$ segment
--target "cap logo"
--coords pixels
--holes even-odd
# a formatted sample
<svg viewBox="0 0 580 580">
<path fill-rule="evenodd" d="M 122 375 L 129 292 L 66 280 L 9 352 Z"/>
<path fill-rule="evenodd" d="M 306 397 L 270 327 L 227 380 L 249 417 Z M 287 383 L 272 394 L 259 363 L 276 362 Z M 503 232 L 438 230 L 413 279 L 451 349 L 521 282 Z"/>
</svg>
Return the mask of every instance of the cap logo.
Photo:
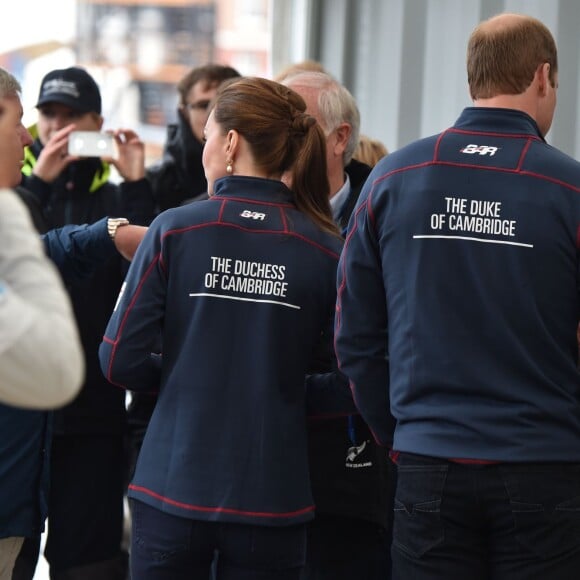
<svg viewBox="0 0 580 580">
<path fill-rule="evenodd" d="M 79 98 L 80 94 L 75 82 L 66 81 L 62 79 L 53 79 L 45 82 L 43 86 L 43 96 L 54 93 L 67 94 L 75 98 Z"/>
</svg>

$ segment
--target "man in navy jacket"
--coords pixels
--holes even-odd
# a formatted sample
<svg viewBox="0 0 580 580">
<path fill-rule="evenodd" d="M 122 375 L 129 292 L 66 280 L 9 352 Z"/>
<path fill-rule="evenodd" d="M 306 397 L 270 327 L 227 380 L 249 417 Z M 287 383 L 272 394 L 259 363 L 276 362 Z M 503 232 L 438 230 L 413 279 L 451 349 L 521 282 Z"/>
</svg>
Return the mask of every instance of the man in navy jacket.
<svg viewBox="0 0 580 580">
<path fill-rule="evenodd" d="M 383 159 L 368 178 L 351 221 L 339 267 L 335 346 L 342 371 L 349 377 L 357 406 L 379 442 L 391 449 L 398 466 L 393 546 L 393 578 L 566 579 L 576 577 L 580 562 L 580 381 L 576 335 L 580 307 L 578 285 L 580 209 L 580 164 L 544 142 L 555 111 L 557 84 L 557 51 L 553 37 L 542 23 L 526 15 L 502 14 L 480 24 L 470 36 L 467 59 L 469 88 L 475 106 L 465 109 L 453 127 L 436 136 L 418 141 Z"/>
</svg>

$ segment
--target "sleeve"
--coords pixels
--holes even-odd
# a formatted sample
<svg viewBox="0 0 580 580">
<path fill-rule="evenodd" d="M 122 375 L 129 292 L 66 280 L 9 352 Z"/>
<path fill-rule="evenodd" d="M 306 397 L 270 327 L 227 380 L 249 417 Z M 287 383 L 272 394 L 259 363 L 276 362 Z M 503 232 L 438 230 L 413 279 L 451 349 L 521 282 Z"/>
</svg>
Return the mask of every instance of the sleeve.
<svg viewBox="0 0 580 580">
<path fill-rule="evenodd" d="M 2 190 L 0 194 L 0 398 L 4 403 L 29 409 L 47 409 L 61 406 L 71 401 L 79 392 L 84 376 L 84 356 L 69 298 L 54 266 L 46 256 L 38 235 L 33 228 L 28 212 L 19 198 L 12 191 Z"/>
<path fill-rule="evenodd" d="M 153 392 L 158 390 L 161 374 L 160 356 L 152 353 L 158 352 L 164 316 L 167 285 L 166 273 L 162 264 L 161 231 L 158 220 L 151 225 L 141 243 L 130 266 L 112 315 L 107 326 L 99 351 L 99 357 L 102 371 L 109 382 L 126 389 Z"/>
<path fill-rule="evenodd" d="M 309 417 L 321 417 L 330 418 L 338 416 L 342 416 L 358 414 L 357 408 L 354 403 L 348 380 L 346 376 L 338 370 L 326 373 L 310 374 L 306 376 L 306 412 Z"/>
<path fill-rule="evenodd" d="M 48 231 L 42 238 L 47 254 L 53 261 L 59 270 L 66 284 L 73 284 L 81 281 L 89 277 L 102 265 L 111 258 L 117 255 L 117 250 L 108 233 L 106 217 L 90 225 L 70 225 Z"/>
<path fill-rule="evenodd" d="M 336 358 L 333 346 L 333 328 L 334 316 L 331 314 L 326 328 L 322 334 L 316 348 L 310 368 L 305 380 L 306 394 L 306 412 L 308 417 L 320 417 L 329 418 L 358 413 L 353 400 L 347 377 L 338 370 Z"/>
<path fill-rule="evenodd" d="M 355 404 L 380 445 L 391 445 L 392 435 L 394 422 L 390 412 L 387 319 L 387 310 L 378 239 L 375 226 L 373 209 L 371 203 L 372 197 L 371 184 L 367 181 L 349 225 L 346 241 L 339 263 L 337 279 L 337 301 L 335 321 L 335 349 L 340 370 L 349 378 Z"/>
</svg>

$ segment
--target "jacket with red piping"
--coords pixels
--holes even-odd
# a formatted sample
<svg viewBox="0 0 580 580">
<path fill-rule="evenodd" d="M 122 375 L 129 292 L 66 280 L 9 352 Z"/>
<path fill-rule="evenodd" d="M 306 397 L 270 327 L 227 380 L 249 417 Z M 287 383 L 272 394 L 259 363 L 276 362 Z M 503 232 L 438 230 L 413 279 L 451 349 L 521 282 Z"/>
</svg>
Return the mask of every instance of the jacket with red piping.
<svg viewBox="0 0 580 580">
<path fill-rule="evenodd" d="M 579 276 L 580 164 L 546 143 L 532 117 L 515 109 L 466 108 L 453 127 L 439 135 L 420 140 L 386 157 L 375 167 L 365 185 L 352 218 L 339 267 L 335 346 L 341 370 L 352 380 L 355 402 L 379 442 L 399 451 L 438 457 L 523 462 L 580 461 L 580 379 L 576 333 L 580 311 Z"/>
<path fill-rule="evenodd" d="M 159 390 L 159 397 L 148 428 L 128 495 L 170 514 L 194 519 L 272 525 L 290 525 L 312 519 L 314 507 L 309 486 L 304 379 L 317 347 L 334 314 L 336 270 L 342 240 L 322 232 L 294 206 L 291 192 L 279 181 L 234 176 L 216 180 L 214 195 L 208 200 L 165 211 L 155 219 L 136 253 L 100 349 L 101 368 L 111 382 L 132 390 Z M 163 358 L 149 355 L 161 334 Z"/>
</svg>

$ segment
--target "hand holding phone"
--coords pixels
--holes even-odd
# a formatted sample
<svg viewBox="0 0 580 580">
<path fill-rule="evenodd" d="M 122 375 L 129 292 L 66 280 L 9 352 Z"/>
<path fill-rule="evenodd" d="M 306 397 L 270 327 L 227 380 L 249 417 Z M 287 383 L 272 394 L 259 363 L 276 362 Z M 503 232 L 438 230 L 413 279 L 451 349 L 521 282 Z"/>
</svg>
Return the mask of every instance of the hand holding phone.
<svg viewBox="0 0 580 580">
<path fill-rule="evenodd" d="M 80 157 L 115 157 L 116 150 L 115 149 L 114 139 L 112 135 L 95 131 L 74 131 L 70 133 L 68 140 L 68 154 Z"/>
</svg>

